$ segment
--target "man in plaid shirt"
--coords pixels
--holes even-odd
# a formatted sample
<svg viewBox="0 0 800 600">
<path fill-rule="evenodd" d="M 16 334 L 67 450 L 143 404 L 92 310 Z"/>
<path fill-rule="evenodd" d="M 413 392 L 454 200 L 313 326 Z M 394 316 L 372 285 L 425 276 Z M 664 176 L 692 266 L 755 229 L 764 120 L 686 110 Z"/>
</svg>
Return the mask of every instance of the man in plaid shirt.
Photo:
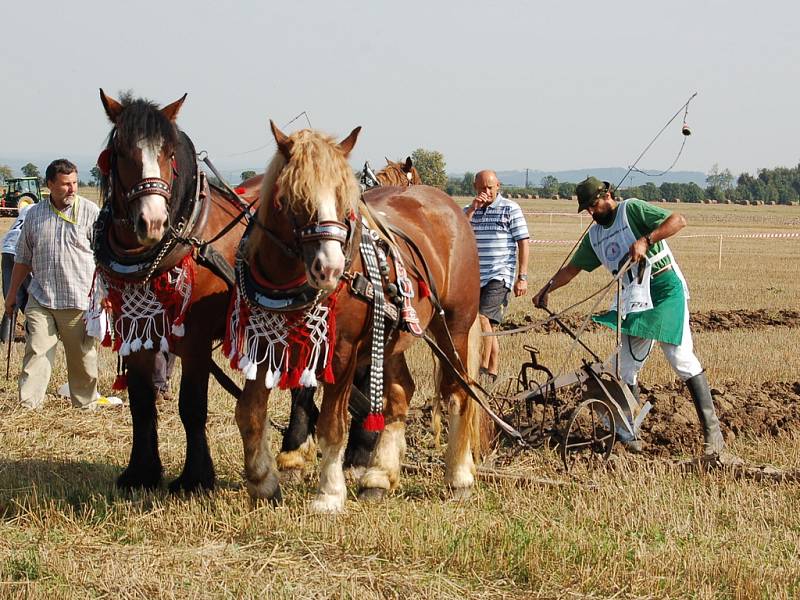
<svg viewBox="0 0 800 600">
<path fill-rule="evenodd" d="M 24 407 L 35 409 L 43 405 L 58 340 L 62 341 L 65 351 L 70 392 L 73 406 L 91 410 L 97 405 L 97 357 L 96 340 L 86 334 L 83 313 L 88 307 L 88 299 L 95 267 L 91 244 L 93 229 L 99 210 L 95 204 L 77 194 L 77 167 L 65 158 L 52 161 L 46 171 L 46 183 L 51 193 L 49 201 L 44 200 L 30 208 L 17 244 L 15 262 L 9 291 L 5 303 L 6 314 L 14 314 L 17 288 L 31 272 L 28 303 L 25 309 L 27 336 L 25 353 L 19 381 L 19 399 Z"/>
</svg>

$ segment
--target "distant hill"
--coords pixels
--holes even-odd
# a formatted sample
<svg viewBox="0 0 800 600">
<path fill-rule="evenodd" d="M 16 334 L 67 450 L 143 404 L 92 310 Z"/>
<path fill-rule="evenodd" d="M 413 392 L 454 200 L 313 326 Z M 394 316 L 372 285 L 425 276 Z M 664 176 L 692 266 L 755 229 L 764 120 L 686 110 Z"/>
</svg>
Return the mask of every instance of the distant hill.
<svg viewBox="0 0 800 600">
<path fill-rule="evenodd" d="M 577 183 L 589 176 L 593 176 L 616 185 L 626 173 L 627 169 L 623 168 L 587 168 L 585 169 L 558 171 L 546 171 L 532 170 L 528 172 L 528 181 L 530 186 L 539 186 L 545 176 L 551 175 L 557 178 L 559 182 Z M 622 187 L 636 186 L 651 182 L 658 186 L 663 182 L 678 183 L 688 183 L 693 182 L 702 187 L 706 187 L 706 174 L 698 171 L 672 171 L 661 177 L 647 177 L 639 173 L 632 172 L 626 179 Z M 514 170 L 516 171 L 497 171 L 498 176 L 502 184 L 508 186 L 525 186 L 525 171 Z M 463 173 L 458 174 L 448 174 L 453 177 L 462 177 Z"/>
</svg>

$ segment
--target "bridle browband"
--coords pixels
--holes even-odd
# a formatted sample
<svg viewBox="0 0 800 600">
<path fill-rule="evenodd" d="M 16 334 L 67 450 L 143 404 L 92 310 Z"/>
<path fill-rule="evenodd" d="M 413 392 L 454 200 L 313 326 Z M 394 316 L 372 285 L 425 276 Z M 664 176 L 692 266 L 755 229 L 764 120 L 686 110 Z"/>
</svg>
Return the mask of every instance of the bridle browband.
<svg viewBox="0 0 800 600">
<path fill-rule="evenodd" d="M 297 226 L 293 214 L 289 213 L 288 217 L 292 221 L 294 238 L 293 242 L 287 242 L 283 240 L 266 225 L 260 221 L 257 214 L 253 217 L 253 221 L 270 239 L 275 244 L 288 256 L 292 258 L 302 259 L 302 247 L 310 243 L 324 241 L 337 241 L 345 250 L 352 235 L 354 228 L 353 224 L 355 217 L 349 217 L 346 222 L 327 220 L 310 222 L 303 226 Z"/>
</svg>

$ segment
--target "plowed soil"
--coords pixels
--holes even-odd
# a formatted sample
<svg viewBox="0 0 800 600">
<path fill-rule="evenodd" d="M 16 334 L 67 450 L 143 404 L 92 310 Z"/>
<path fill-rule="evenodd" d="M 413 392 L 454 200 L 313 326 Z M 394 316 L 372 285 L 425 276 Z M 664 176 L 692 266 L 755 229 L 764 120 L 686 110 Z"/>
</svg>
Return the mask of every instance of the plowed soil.
<svg viewBox="0 0 800 600">
<path fill-rule="evenodd" d="M 729 442 L 741 435 L 755 438 L 774 437 L 800 432 L 800 381 L 767 383 L 757 386 L 744 388 L 733 381 L 711 387 L 723 433 Z M 653 402 L 653 408 L 643 423 L 642 436 L 646 453 L 658 456 L 671 456 L 698 453 L 702 437 L 699 422 L 691 399 L 683 384 L 676 383 L 670 386 L 657 386 L 641 389 L 641 400 Z"/>
<path fill-rule="evenodd" d="M 800 327 L 800 311 L 794 310 L 762 310 L 711 311 L 706 313 L 691 313 L 690 318 L 691 326 L 693 331 L 722 331 L 736 329 L 761 329 L 771 326 Z M 544 320 L 537 316 L 525 315 L 525 317 L 515 321 L 509 320 L 501 325 L 500 330 L 509 330 L 529 325 Z M 560 319 L 570 328 L 577 331 L 583 323 L 583 316 L 567 315 Z M 542 333 L 550 333 L 561 331 L 557 323 L 551 321 L 543 325 L 535 327 L 531 331 Z M 599 329 L 600 325 L 592 322 L 587 325 L 586 332 Z"/>
</svg>

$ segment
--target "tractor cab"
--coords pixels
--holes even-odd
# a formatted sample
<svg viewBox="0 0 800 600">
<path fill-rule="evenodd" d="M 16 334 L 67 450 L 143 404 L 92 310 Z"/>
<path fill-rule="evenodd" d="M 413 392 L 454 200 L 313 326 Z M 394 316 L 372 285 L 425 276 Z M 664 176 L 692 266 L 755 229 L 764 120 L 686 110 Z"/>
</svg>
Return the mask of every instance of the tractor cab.
<svg viewBox="0 0 800 600">
<path fill-rule="evenodd" d="M 43 198 L 38 177 L 22 177 L 20 178 L 10 178 L 6 180 L 6 190 L 0 199 L 0 216 L 16 216 L 19 209 L 27 205 L 39 202 Z"/>
</svg>

